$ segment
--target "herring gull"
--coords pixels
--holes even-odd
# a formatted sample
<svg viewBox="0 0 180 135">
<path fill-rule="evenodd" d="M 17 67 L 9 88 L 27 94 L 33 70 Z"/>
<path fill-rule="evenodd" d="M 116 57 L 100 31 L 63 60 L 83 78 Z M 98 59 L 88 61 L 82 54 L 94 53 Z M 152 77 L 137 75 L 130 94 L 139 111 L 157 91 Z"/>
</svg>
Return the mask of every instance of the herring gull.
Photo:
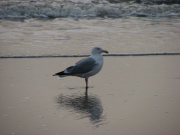
<svg viewBox="0 0 180 135">
<path fill-rule="evenodd" d="M 87 89 L 88 87 L 88 78 L 95 75 L 96 74 L 102 69 L 103 63 L 103 56 L 100 54 L 104 52 L 104 53 L 108 53 L 108 51 L 101 49 L 103 48 L 97 47 L 93 47 L 91 52 L 91 56 L 90 56 L 79 61 L 75 64 L 74 65 L 67 68 L 63 71 L 57 73 L 52 76 L 56 76 L 63 77 L 70 76 L 74 76 L 78 77 L 85 78 L 86 86 Z"/>
</svg>

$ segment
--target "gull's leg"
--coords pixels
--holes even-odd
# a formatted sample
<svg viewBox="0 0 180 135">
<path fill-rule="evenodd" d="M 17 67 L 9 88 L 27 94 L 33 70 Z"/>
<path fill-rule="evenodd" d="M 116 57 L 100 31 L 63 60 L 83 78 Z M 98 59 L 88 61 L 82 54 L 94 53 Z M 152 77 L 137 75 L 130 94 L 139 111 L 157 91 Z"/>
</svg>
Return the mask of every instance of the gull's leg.
<svg viewBox="0 0 180 135">
<path fill-rule="evenodd" d="M 87 98 L 88 94 L 88 78 L 85 78 L 86 85 L 85 90 L 85 95 Z"/>
<path fill-rule="evenodd" d="M 87 89 L 88 87 L 88 78 L 85 78 L 86 86 Z"/>
<path fill-rule="evenodd" d="M 85 88 L 85 94 L 87 100 L 88 97 L 88 87 Z"/>
</svg>

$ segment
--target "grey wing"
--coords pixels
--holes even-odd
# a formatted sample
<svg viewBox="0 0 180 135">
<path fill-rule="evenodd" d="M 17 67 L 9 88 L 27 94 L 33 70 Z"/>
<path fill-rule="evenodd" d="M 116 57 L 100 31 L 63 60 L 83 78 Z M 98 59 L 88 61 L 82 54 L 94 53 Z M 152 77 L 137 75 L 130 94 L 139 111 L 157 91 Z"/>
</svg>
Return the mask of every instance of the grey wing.
<svg viewBox="0 0 180 135">
<path fill-rule="evenodd" d="M 96 65 L 96 61 L 93 59 L 89 57 L 84 59 L 83 59 L 79 61 L 73 66 L 70 67 L 66 69 L 66 72 L 69 72 L 71 75 L 82 74 L 86 73 L 92 70 L 93 70 L 94 66 Z"/>
</svg>

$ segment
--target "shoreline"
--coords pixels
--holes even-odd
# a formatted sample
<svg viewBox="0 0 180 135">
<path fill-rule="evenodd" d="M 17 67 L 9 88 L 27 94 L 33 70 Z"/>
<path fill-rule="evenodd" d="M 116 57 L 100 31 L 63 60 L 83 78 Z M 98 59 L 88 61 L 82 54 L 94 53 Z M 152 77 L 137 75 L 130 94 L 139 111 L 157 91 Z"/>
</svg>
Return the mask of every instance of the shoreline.
<svg viewBox="0 0 180 135">
<path fill-rule="evenodd" d="M 21 56 L 23 55 L 9 56 L 0 56 L 0 58 L 46 58 L 61 57 L 87 57 L 90 55 L 83 54 L 81 55 L 27 55 Z M 165 52 L 163 53 L 137 53 L 121 54 L 116 54 L 118 53 L 114 54 L 103 54 L 103 56 L 150 56 L 154 55 L 152 56 L 163 55 L 180 55 L 180 53 L 176 52 L 170 53 L 172 52 Z"/>
</svg>

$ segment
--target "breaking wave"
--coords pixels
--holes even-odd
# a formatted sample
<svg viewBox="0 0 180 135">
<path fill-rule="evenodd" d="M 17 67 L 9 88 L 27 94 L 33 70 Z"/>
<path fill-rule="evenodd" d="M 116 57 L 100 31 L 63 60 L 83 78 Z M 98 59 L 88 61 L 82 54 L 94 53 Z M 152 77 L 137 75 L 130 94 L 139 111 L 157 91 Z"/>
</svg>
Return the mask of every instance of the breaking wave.
<svg viewBox="0 0 180 135">
<path fill-rule="evenodd" d="M 88 1 L 81 2 L 77 1 L 76 2 L 64 1 L 45 1 L 47 2 L 39 1 L 19 1 L 15 2 L 3 1 L 0 2 L 0 19 L 13 18 L 54 18 L 69 17 L 78 18 L 91 17 L 89 18 L 98 17 L 102 17 L 117 18 L 127 16 L 148 17 L 163 17 L 176 16 L 180 16 L 180 5 L 178 4 L 148 4 L 144 3 L 148 0 L 138 0 L 142 3 L 131 1 L 121 2 L 111 1 L 113 0 L 105 1 L 105 0 L 100 2 Z"/>
</svg>

